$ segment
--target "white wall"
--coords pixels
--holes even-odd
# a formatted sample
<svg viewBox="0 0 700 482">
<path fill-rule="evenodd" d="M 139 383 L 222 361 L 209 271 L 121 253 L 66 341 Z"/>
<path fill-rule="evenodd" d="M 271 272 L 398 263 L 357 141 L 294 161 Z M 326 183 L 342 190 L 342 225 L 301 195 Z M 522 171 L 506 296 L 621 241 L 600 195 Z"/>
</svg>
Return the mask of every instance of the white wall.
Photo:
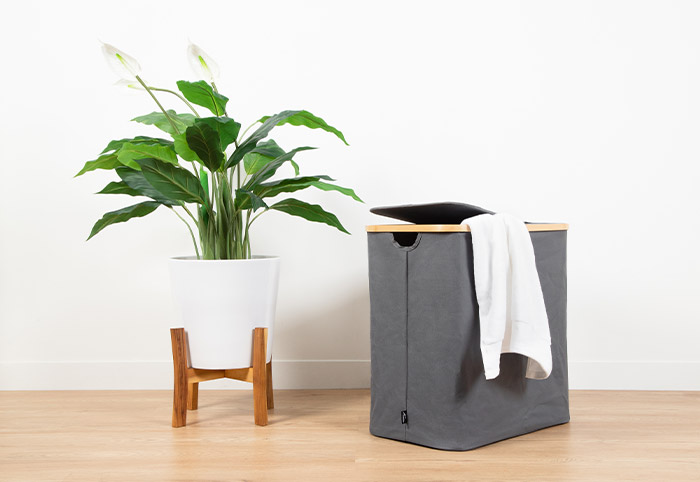
<svg viewBox="0 0 700 482">
<path fill-rule="evenodd" d="M 315 145 L 322 149 L 301 156 L 303 173 L 329 173 L 364 197 L 366 206 L 330 193 L 305 193 L 304 199 L 322 203 L 338 214 L 354 236 L 271 212 L 255 230 L 255 251 L 283 256 L 276 343 L 277 386 L 368 386 L 369 322 L 364 225 L 381 221 L 368 213 L 369 206 L 447 200 L 469 202 L 534 220 L 569 222 L 569 338 L 571 386 L 579 388 L 700 389 L 700 340 L 698 173 L 700 149 L 700 3 L 689 1 L 603 1 L 591 2 L 178 2 L 14 2 L 0 17 L 1 179 L 3 200 L 0 204 L 0 389 L 170 387 L 168 327 L 177 325 L 168 286 L 167 258 L 192 253 L 188 233 L 168 211 L 109 228 L 88 243 L 84 241 L 94 221 L 105 212 L 127 204 L 117 197 L 92 195 L 112 178 L 105 171 L 72 179 L 85 161 L 94 158 L 110 139 L 149 131 L 127 120 L 155 109 L 144 94 L 110 86 L 116 79 L 102 59 L 97 38 L 114 44 L 138 58 L 150 83 L 170 87 L 179 78 L 193 79 L 184 55 L 188 37 L 208 51 L 223 68 L 221 90 L 231 98 L 229 112 L 244 123 L 286 108 L 307 108 L 342 129 L 352 146 L 346 147 L 328 134 L 285 126 L 276 137 L 284 146 Z"/>
</svg>

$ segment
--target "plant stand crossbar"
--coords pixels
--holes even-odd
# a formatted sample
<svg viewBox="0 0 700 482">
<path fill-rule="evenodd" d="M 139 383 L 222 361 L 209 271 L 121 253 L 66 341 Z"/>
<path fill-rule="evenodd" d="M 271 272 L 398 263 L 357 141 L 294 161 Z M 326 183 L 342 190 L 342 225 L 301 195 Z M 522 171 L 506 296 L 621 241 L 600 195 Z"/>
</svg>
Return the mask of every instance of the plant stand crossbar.
<svg viewBox="0 0 700 482">
<path fill-rule="evenodd" d="M 171 335 L 174 369 L 174 391 L 172 421 L 172 427 L 182 427 L 186 425 L 187 410 L 198 410 L 198 388 L 199 382 L 223 378 L 233 379 L 253 383 L 254 401 L 254 420 L 256 425 L 265 426 L 268 422 L 268 415 L 267 410 L 274 408 L 271 362 L 266 364 L 266 351 L 268 335 L 268 328 L 255 328 L 253 334 L 253 365 L 249 367 L 230 369 L 200 369 L 189 367 L 187 352 L 186 336 L 184 328 L 171 328 Z"/>
</svg>

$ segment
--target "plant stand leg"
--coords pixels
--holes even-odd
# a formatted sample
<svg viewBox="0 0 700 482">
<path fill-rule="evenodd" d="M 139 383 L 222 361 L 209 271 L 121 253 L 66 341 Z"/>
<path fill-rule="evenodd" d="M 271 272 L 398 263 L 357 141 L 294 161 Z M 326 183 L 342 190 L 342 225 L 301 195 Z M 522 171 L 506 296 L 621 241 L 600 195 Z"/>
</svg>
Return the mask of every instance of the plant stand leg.
<svg viewBox="0 0 700 482">
<path fill-rule="evenodd" d="M 254 402 L 254 419 L 256 425 L 265 426 L 268 421 L 267 407 L 268 401 L 268 389 L 266 355 L 267 338 L 268 332 L 267 328 L 255 328 L 253 339 L 253 380 Z"/>
<path fill-rule="evenodd" d="M 272 362 L 270 361 L 267 365 L 267 409 L 273 409 L 274 407 L 273 384 L 272 379 Z"/>
<path fill-rule="evenodd" d="M 187 410 L 198 410 L 198 388 L 199 382 L 196 383 L 188 383 L 188 389 Z"/>
<path fill-rule="evenodd" d="M 188 360 L 187 340 L 184 328 L 171 328 L 171 333 L 174 373 L 174 381 L 172 423 L 172 427 L 182 427 L 186 425 L 187 410 L 198 410 L 198 390 L 199 382 L 223 378 L 235 379 L 253 383 L 254 401 L 254 420 L 256 425 L 264 426 L 268 424 L 268 409 L 274 408 L 271 362 L 267 364 L 267 354 L 268 328 L 255 328 L 253 335 L 253 366 L 249 367 L 232 369 L 204 369 L 190 368 Z"/>
<path fill-rule="evenodd" d="M 170 330 L 171 332 L 171 338 L 174 369 L 174 389 L 173 400 L 172 427 L 181 427 L 186 425 L 186 419 L 188 400 L 188 389 L 187 360 L 184 328 L 174 328 Z"/>
</svg>

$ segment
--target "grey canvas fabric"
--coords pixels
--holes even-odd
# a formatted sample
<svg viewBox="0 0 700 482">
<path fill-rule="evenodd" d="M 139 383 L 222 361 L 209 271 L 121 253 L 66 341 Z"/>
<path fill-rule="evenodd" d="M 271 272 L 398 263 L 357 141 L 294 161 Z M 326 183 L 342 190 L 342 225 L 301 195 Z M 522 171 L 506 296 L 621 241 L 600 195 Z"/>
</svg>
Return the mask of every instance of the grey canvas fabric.
<svg viewBox="0 0 700 482">
<path fill-rule="evenodd" d="M 566 327 L 566 231 L 531 232 L 539 275 L 550 325 L 553 361 L 552 373 L 547 380 L 525 379 L 526 358 L 516 354 L 502 354 L 500 375 L 495 380 L 486 380 L 481 356 L 478 309 L 474 288 L 471 233 L 419 233 L 415 236 L 394 237 L 394 233 L 368 233 L 371 312 L 371 397 L 370 432 L 374 435 L 447 450 L 468 450 L 497 441 L 569 421 Z"/>
</svg>

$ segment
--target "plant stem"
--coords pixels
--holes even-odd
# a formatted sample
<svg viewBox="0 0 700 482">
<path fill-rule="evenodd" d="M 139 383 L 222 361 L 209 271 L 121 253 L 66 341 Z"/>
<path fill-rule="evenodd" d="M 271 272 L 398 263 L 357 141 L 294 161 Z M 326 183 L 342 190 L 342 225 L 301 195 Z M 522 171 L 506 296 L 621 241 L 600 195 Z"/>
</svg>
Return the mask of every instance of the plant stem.
<svg viewBox="0 0 700 482">
<path fill-rule="evenodd" d="M 245 129 L 243 133 L 239 135 L 239 141 L 242 140 L 245 135 L 248 131 L 249 130 L 259 122 L 256 121 L 253 123 Z"/>
<path fill-rule="evenodd" d="M 160 91 L 170 93 L 176 96 L 186 104 L 194 114 L 197 118 L 201 117 L 189 101 L 188 101 L 182 96 L 176 92 L 168 89 L 160 88 L 151 86 L 150 89 L 156 91 Z"/>
<path fill-rule="evenodd" d="M 263 211 L 262 211 L 253 217 L 248 223 L 248 227 L 260 216 L 269 210 L 267 209 L 263 209 Z"/>
<path fill-rule="evenodd" d="M 196 219 L 191 212 L 186 206 L 187 205 L 182 204 L 182 206 L 183 208 L 193 221 L 197 226 L 198 224 Z"/>
<path fill-rule="evenodd" d="M 245 251 L 246 255 L 246 257 L 249 257 L 249 223 L 251 212 L 250 210 L 246 210 L 246 215 L 245 230 L 243 240 L 243 247 Z"/>
<path fill-rule="evenodd" d="M 158 105 L 166 117 L 177 134 L 181 134 L 170 117 L 152 93 L 151 90 L 167 92 L 172 94 L 176 96 L 182 100 L 193 112 L 197 117 L 200 117 L 196 110 L 193 107 L 187 100 L 176 92 L 168 89 L 153 87 L 147 87 L 143 81 L 137 76 L 137 80 L 141 83 Z M 198 172 L 197 167 L 194 161 L 190 161 L 192 164 L 195 176 L 199 179 L 200 177 Z"/>
<path fill-rule="evenodd" d="M 256 215 L 251 218 L 251 211 L 249 210 L 247 211 L 245 232 L 244 239 L 244 244 L 248 258 L 251 258 L 252 256 L 250 245 L 249 229 L 252 224 L 257 218 L 263 214 L 268 211 L 268 209 L 264 209 Z"/>
<path fill-rule="evenodd" d="M 216 216 L 210 218 L 210 223 L 212 226 L 211 236 L 209 240 L 210 244 L 210 248 L 215 258 L 219 258 L 218 246 L 219 228 L 222 214 L 220 208 L 218 201 L 218 188 L 216 176 L 213 172 L 210 181 L 211 183 L 213 206 L 216 206 Z"/>
<path fill-rule="evenodd" d="M 198 172 L 197 165 L 195 162 L 196 161 L 190 161 L 192 165 L 195 177 L 199 180 L 201 181 L 200 176 Z"/>
<path fill-rule="evenodd" d="M 192 229 L 188 222 L 171 206 L 167 206 L 172 212 L 186 224 L 191 235 L 192 241 L 194 245 L 197 258 L 197 259 L 201 259 L 201 258 L 194 234 Z M 191 215 L 185 206 L 183 204 L 182 208 L 183 206 L 187 212 Z"/>
<path fill-rule="evenodd" d="M 144 88 L 149 94 L 161 110 L 169 122 L 176 134 L 180 134 L 179 130 L 172 119 L 157 99 L 151 90 L 143 81 L 137 74 L 136 77 L 137 80 Z"/>
<path fill-rule="evenodd" d="M 211 84 L 214 91 L 215 92 L 218 94 L 219 92 L 217 87 L 214 81 L 212 80 Z M 228 117 L 227 116 L 226 109 L 224 107 L 224 116 Z"/>
</svg>

